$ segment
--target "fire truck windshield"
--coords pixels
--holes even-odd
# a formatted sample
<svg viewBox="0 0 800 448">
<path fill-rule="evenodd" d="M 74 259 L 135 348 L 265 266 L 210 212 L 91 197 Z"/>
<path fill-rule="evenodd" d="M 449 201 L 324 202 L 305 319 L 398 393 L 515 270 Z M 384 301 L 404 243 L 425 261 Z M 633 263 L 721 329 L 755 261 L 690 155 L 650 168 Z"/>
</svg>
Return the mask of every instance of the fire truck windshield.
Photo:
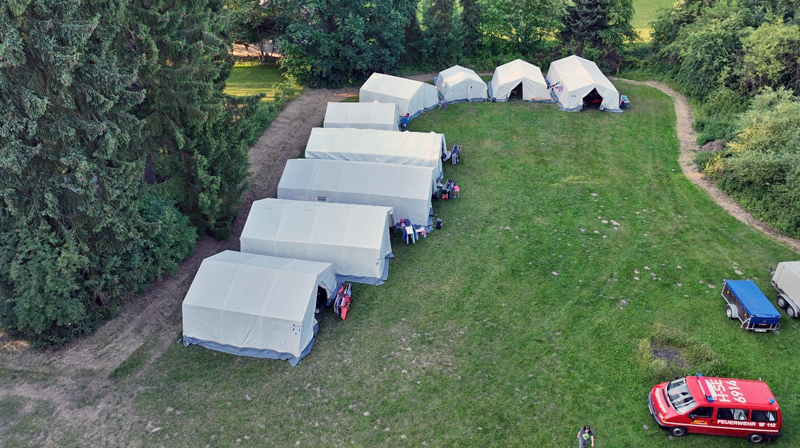
<svg viewBox="0 0 800 448">
<path fill-rule="evenodd" d="M 669 383 L 666 389 L 670 403 L 677 412 L 681 414 L 685 414 L 694 409 L 697 405 L 688 388 L 685 378 L 679 378 Z"/>
</svg>

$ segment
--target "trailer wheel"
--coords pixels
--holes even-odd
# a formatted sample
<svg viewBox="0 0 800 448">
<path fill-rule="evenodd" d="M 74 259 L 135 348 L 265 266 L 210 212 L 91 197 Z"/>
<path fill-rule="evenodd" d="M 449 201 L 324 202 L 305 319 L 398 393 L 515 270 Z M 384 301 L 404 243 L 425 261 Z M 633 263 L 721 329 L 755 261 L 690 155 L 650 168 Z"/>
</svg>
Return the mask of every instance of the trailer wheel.
<svg viewBox="0 0 800 448">
<path fill-rule="evenodd" d="M 748 441 L 752 443 L 760 443 L 764 441 L 765 439 L 764 435 L 757 433 L 753 433 L 755 434 L 750 434 L 747 438 Z"/>
<path fill-rule="evenodd" d="M 729 319 L 734 319 L 738 318 L 738 311 L 734 305 L 728 304 L 726 307 L 726 314 Z"/>
<path fill-rule="evenodd" d="M 686 428 L 677 426 L 676 427 L 672 427 L 669 431 L 670 435 L 674 437 L 680 437 L 684 436 L 687 432 Z"/>
<path fill-rule="evenodd" d="M 798 317 L 798 314 L 796 310 L 792 307 L 788 307 L 786 311 L 789 316 L 789 317 L 796 318 Z"/>
<path fill-rule="evenodd" d="M 781 308 L 786 309 L 787 305 L 787 302 L 783 295 L 779 295 L 778 299 L 777 300 L 777 305 Z"/>
</svg>

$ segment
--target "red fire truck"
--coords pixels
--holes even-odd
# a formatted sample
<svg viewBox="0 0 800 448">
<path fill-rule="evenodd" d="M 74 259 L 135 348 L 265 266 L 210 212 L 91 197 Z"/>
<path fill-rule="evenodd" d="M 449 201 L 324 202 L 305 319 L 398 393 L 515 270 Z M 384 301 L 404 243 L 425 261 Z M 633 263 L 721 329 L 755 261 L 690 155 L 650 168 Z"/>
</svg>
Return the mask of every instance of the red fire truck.
<svg viewBox="0 0 800 448">
<path fill-rule="evenodd" d="M 782 420 L 781 410 L 768 386 L 762 381 L 707 377 L 698 375 L 680 378 L 654 386 L 649 395 L 648 400 L 650 411 L 658 425 L 675 437 L 679 437 L 689 433 L 745 437 L 751 442 L 758 443 L 768 439 L 774 439 L 780 435 Z"/>
</svg>

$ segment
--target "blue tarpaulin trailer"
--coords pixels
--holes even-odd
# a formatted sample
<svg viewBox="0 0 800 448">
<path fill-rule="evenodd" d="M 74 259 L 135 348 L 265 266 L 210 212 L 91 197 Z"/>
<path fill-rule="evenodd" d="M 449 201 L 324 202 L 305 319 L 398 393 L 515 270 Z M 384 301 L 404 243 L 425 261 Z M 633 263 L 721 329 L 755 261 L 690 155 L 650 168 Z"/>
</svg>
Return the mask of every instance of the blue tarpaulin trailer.
<svg viewBox="0 0 800 448">
<path fill-rule="evenodd" d="M 780 314 L 752 280 L 724 280 L 722 294 L 727 303 L 726 310 L 727 316 L 732 319 L 738 318 L 742 323 L 742 328 L 758 332 L 762 332 L 778 330 L 780 326 Z"/>
</svg>

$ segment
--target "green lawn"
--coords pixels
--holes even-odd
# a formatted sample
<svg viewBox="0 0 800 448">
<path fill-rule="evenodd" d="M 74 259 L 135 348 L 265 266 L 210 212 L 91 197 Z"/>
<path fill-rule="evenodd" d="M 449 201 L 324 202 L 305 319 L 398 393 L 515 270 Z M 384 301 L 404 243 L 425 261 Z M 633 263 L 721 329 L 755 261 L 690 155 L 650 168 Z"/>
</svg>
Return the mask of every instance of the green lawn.
<svg viewBox="0 0 800 448">
<path fill-rule="evenodd" d="M 670 98 L 651 88 L 617 81 L 617 86 L 633 100 L 633 108 L 621 114 L 599 112 L 563 113 L 552 105 L 517 102 L 454 104 L 443 112 L 433 110 L 411 121 L 411 130 L 445 132 L 448 144 L 463 144 L 462 164 L 445 166 L 445 176 L 461 185 L 461 199 L 433 204 L 446 225 L 415 245 L 404 245 L 395 234 L 389 280 L 381 287 L 354 285 L 352 306 L 345 322 L 327 313 L 312 352 L 294 369 L 284 362 L 239 357 L 175 344 L 153 365 L 143 366 L 136 352 L 115 377 L 121 391 L 137 391 L 134 414 L 159 432 L 120 429 L 120 446 L 496 447 L 571 447 L 580 425 L 592 425 L 598 447 L 747 447 L 745 439 L 690 435 L 677 442 L 656 427 L 647 409 L 646 394 L 655 383 L 695 373 L 767 380 L 784 411 L 784 436 L 771 446 L 800 447 L 800 367 L 793 354 L 800 352 L 800 325 L 784 316 L 781 334 L 751 334 L 726 318 L 720 293 L 722 278 L 753 278 L 774 301 L 766 267 L 798 256 L 730 217 L 683 176 L 678 165 L 674 110 Z M 7 398 L 3 431 L 10 447 L 59 423 L 50 409 Z M 680 367 L 651 355 L 650 344 L 679 361 Z M 56 445 L 82 446 L 80 433 Z"/>
<path fill-rule="evenodd" d="M 676 0 L 633 0 L 634 12 L 634 17 L 631 24 L 636 31 L 646 40 L 650 40 L 650 22 L 656 19 L 658 13 L 662 10 L 667 10 L 671 8 Z"/>
<path fill-rule="evenodd" d="M 446 225 L 415 245 L 406 245 L 393 235 L 394 255 L 387 283 L 379 287 L 355 285 L 353 305 L 345 322 L 327 314 L 311 354 L 295 369 L 287 363 L 236 357 L 196 347 L 173 346 L 138 382 L 145 391 L 136 399 L 142 419 L 164 429 L 136 442 L 149 446 L 396 446 L 545 447 L 572 446 L 579 425 L 592 424 L 599 447 L 749 447 L 745 440 L 691 435 L 678 443 L 656 428 L 647 410 L 646 395 L 652 385 L 676 374 L 705 373 L 766 380 L 785 411 L 784 436 L 775 446 L 800 445 L 800 378 L 793 354 L 799 350 L 798 322 L 785 319 L 781 334 L 748 334 L 726 318 L 720 291 L 722 278 L 752 277 L 772 299 L 766 266 L 797 256 L 732 218 L 683 177 L 678 166 L 675 118 L 669 98 L 653 89 L 619 82 L 620 89 L 634 100 L 634 108 L 620 115 L 595 111 L 567 114 L 550 105 L 516 102 L 451 105 L 446 112 L 431 111 L 412 121 L 411 130 L 445 132 L 449 144 L 463 144 L 463 163 L 444 171 L 461 186 L 461 199 L 433 205 Z M 659 365 L 647 359 L 646 340 L 683 358 L 683 367 Z"/>
<path fill-rule="evenodd" d="M 286 81 L 279 67 L 275 65 L 258 65 L 246 64 L 234 66 L 227 82 L 225 93 L 235 96 L 246 96 L 261 93 L 266 94 L 262 101 L 271 101 L 274 97 L 275 90 L 273 85 L 281 83 Z"/>
</svg>

